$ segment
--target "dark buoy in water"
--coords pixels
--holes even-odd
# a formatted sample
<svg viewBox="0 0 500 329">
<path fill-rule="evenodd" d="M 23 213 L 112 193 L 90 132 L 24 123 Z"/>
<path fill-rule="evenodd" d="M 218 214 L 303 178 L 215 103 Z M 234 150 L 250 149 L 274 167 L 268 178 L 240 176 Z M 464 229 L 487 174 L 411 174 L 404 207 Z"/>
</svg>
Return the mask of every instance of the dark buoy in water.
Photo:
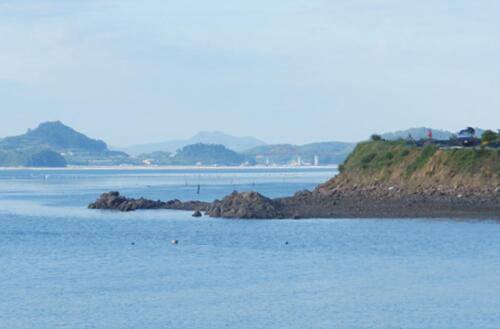
<svg viewBox="0 0 500 329">
<path fill-rule="evenodd" d="M 200 191 L 201 187 L 199 183 L 197 186 L 197 194 L 200 194 Z"/>
<path fill-rule="evenodd" d="M 286 240 L 285 245 L 288 245 L 290 243 L 287 241 Z"/>
<path fill-rule="evenodd" d="M 135 242 L 131 242 L 131 245 L 135 245 Z"/>
<path fill-rule="evenodd" d="M 196 211 L 192 214 L 192 217 L 202 217 L 202 213 L 198 210 Z"/>
<path fill-rule="evenodd" d="M 171 240 L 171 244 L 173 245 L 177 245 L 178 244 L 178 240 Z"/>
</svg>

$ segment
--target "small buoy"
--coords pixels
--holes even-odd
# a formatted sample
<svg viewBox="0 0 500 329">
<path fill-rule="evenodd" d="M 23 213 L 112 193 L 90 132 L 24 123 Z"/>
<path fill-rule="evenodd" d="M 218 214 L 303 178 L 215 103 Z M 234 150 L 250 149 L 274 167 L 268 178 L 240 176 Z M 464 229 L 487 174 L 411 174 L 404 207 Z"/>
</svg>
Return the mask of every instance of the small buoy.
<svg viewBox="0 0 500 329">
<path fill-rule="evenodd" d="M 131 242 L 131 245 L 135 245 L 135 242 Z"/>
<path fill-rule="evenodd" d="M 175 245 L 178 244 L 178 240 L 173 240 L 172 239 L 171 244 Z"/>
<path fill-rule="evenodd" d="M 288 245 L 290 243 L 287 241 L 286 240 L 285 245 Z"/>
</svg>

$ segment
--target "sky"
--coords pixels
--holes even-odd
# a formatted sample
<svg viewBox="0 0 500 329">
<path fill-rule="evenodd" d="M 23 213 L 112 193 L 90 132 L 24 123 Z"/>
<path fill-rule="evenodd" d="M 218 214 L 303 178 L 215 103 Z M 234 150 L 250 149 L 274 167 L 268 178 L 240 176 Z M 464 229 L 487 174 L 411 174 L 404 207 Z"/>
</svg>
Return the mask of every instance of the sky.
<svg viewBox="0 0 500 329">
<path fill-rule="evenodd" d="M 428 126 L 455 131 L 467 125 L 500 129 L 500 0 L 249 0 L 245 1 L 223 0 L 140 0 L 0 0 L 0 136 L 20 134 L 44 121 L 60 120 L 78 130 L 116 146 L 122 146 L 189 137 L 202 130 L 218 130 L 237 136 L 253 136 L 271 143 L 304 143 L 316 141 L 360 141 L 371 134 L 413 127 Z"/>
</svg>

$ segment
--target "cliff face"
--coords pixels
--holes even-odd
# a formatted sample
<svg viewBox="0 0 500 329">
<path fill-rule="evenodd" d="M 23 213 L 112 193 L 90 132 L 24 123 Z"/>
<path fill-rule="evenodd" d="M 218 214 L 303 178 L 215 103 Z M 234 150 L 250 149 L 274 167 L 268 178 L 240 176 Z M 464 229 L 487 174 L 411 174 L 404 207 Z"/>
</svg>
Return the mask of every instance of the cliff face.
<svg viewBox="0 0 500 329">
<path fill-rule="evenodd" d="M 410 193 L 423 192 L 438 192 L 447 194 L 466 193 L 496 193 L 500 187 L 500 150 L 488 149 L 440 149 L 434 146 L 417 147 L 409 146 L 402 142 L 381 142 L 367 142 L 359 144 L 341 167 L 341 174 L 318 187 L 316 191 L 324 193 L 333 190 L 345 191 L 360 190 L 376 191 L 383 188 L 392 189 Z"/>
</svg>

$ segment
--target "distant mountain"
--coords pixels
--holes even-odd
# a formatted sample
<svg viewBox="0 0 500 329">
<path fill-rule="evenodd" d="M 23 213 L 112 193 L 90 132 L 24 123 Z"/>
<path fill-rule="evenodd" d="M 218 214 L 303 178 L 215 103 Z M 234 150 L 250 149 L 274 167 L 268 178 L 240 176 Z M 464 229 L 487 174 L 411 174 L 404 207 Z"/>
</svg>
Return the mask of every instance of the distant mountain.
<svg viewBox="0 0 500 329">
<path fill-rule="evenodd" d="M 133 161 L 127 154 L 122 152 L 110 151 L 107 147 L 106 143 L 100 140 L 90 138 L 65 125 L 59 121 L 42 123 L 35 129 L 29 129 L 25 134 L 17 136 L 3 138 L 0 142 L 0 149 L 3 155 L 3 160 L 0 165 L 26 165 L 26 162 L 33 161 L 44 166 L 49 166 L 53 163 L 59 166 L 63 163 L 60 156 L 69 164 L 74 165 L 113 165 L 127 163 L 133 163 Z M 56 157 L 54 153 L 58 154 L 60 157 Z"/>
<path fill-rule="evenodd" d="M 238 153 L 225 147 L 224 145 L 196 143 L 196 144 L 188 145 L 181 149 L 175 156 L 175 160 L 177 164 L 193 164 L 214 165 L 218 164 L 223 165 L 240 165 L 245 162 L 245 157 Z"/>
<path fill-rule="evenodd" d="M 34 130 L 29 129 L 28 132 L 22 135 L 11 137 L 6 137 L 0 141 L 0 148 L 7 149 L 20 149 L 30 147 L 44 147 L 52 149 L 59 152 L 66 152 L 79 151 L 99 153 L 107 151 L 107 144 L 100 140 L 91 139 L 58 121 L 53 122 L 46 122 L 41 124 Z"/>
<path fill-rule="evenodd" d="M 229 149 L 222 145 L 214 144 L 206 144 L 198 143 L 196 144 L 188 145 L 179 150 L 175 155 L 168 152 L 159 151 L 146 154 L 142 154 L 137 157 L 141 160 L 146 163 L 157 165 L 212 165 L 237 166 L 247 162 L 246 157 L 234 151 Z"/>
<path fill-rule="evenodd" d="M 223 145 L 227 148 L 238 152 L 261 145 L 265 145 L 267 143 L 252 137 L 236 137 L 219 132 L 213 132 L 203 131 L 188 139 L 180 140 L 174 140 L 156 143 L 144 144 L 121 148 L 119 149 L 132 155 L 137 155 L 143 153 L 149 153 L 157 151 L 162 151 L 174 153 L 185 146 L 199 143 L 206 144 L 210 144 Z"/>
<path fill-rule="evenodd" d="M 432 130 L 433 138 L 438 139 L 448 139 L 453 133 L 449 131 L 424 127 L 417 128 L 412 128 L 398 131 L 394 132 L 390 132 L 382 134 L 382 138 L 389 140 L 405 139 L 411 135 L 416 140 L 420 139 L 427 138 L 428 132 L 430 130 Z"/>
<path fill-rule="evenodd" d="M 420 127 L 418 128 L 412 128 L 404 130 L 393 132 L 385 133 L 381 135 L 384 139 L 388 140 L 405 139 L 410 135 L 416 140 L 421 139 L 425 139 L 428 135 L 428 131 L 431 130 L 433 135 L 433 138 L 439 140 L 444 140 L 448 139 L 453 135 L 459 132 L 453 132 L 445 130 L 437 129 L 426 127 Z M 479 138 L 485 130 L 480 128 L 476 128 L 476 134 Z"/>
<path fill-rule="evenodd" d="M 245 151 L 244 150 L 243 154 L 254 159 L 256 163 L 263 164 L 288 164 L 296 161 L 300 158 L 301 162 L 306 163 L 314 164 L 316 156 L 320 165 L 338 164 L 343 162 L 356 145 L 355 143 L 335 142 L 322 142 L 303 145 L 281 144 L 259 146 Z"/>
</svg>

